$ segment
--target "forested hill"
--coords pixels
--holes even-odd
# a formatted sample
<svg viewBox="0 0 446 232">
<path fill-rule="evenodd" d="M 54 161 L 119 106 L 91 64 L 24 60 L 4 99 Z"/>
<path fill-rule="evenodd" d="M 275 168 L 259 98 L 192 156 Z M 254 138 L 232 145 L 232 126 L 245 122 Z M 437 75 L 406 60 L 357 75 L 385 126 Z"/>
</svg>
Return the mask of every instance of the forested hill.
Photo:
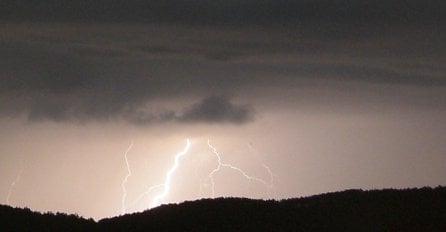
<svg viewBox="0 0 446 232">
<path fill-rule="evenodd" d="M 38 232 L 43 231 L 92 231 L 96 229 L 97 223 L 92 219 L 87 220 L 76 215 L 69 215 L 62 213 L 57 213 L 55 214 L 50 212 L 46 213 L 33 212 L 28 208 L 23 209 L 21 208 L 13 208 L 9 206 L 0 205 L 0 231 L 10 232 L 17 231 L 34 231 Z"/>
<path fill-rule="evenodd" d="M 419 232 L 432 231 L 446 232 L 446 187 L 397 190 L 392 189 L 367 191 L 357 190 L 349 190 L 341 192 L 323 194 L 315 196 L 277 201 L 269 201 L 233 198 L 206 199 L 176 204 L 165 205 L 148 211 L 111 218 L 104 219 L 96 222 L 78 217 L 74 215 L 55 214 L 43 214 L 32 212 L 26 209 L 16 209 L 5 206 L 0 206 L 1 231 L 344 231 L 415 231 Z"/>
</svg>

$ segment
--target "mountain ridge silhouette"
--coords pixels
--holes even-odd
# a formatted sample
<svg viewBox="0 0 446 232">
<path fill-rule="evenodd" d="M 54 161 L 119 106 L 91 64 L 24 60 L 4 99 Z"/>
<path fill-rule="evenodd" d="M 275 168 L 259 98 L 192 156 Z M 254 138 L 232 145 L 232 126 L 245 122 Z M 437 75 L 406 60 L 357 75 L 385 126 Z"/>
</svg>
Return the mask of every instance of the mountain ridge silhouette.
<svg viewBox="0 0 446 232">
<path fill-rule="evenodd" d="M 446 231 L 446 187 L 439 186 L 435 188 L 428 187 L 408 189 L 400 189 L 366 190 L 354 189 L 322 194 L 306 197 L 277 200 L 259 200 L 233 197 L 210 199 L 203 199 L 175 204 L 169 204 L 141 212 L 106 218 L 96 221 L 77 216 L 60 213 L 44 213 L 32 212 L 29 208 L 21 209 L 0 205 L 0 230 L 5 231 Z"/>
</svg>

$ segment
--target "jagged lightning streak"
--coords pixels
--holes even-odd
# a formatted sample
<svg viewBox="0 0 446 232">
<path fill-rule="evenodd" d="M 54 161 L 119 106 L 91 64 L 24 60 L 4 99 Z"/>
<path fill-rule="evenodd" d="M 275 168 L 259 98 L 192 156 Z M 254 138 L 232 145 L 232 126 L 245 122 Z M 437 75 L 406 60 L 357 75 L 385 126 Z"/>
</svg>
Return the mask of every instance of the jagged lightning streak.
<svg viewBox="0 0 446 232">
<path fill-rule="evenodd" d="M 174 165 L 171 168 L 166 174 L 166 177 L 163 185 L 164 187 L 164 191 L 154 197 L 150 206 L 150 208 L 152 208 L 158 206 L 162 200 L 166 197 L 170 190 L 170 184 L 172 176 L 176 169 L 178 168 L 180 159 L 183 156 L 187 153 L 189 149 L 191 144 L 189 139 L 187 139 L 186 148 L 185 146 L 184 150 L 177 154 L 175 157 Z"/>
<path fill-rule="evenodd" d="M 214 198 L 215 196 L 215 186 L 214 177 L 213 179 L 214 174 L 220 171 L 222 165 L 221 158 L 215 147 L 214 147 L 210 144 L 210 140 L 208 138 L 208 145 L 209 147 L 213 152 L 216 155 L 218 163 L 217 162 L 217 167 L 210 172 L 209 177 L 211 185 L 211 197 Z"/>
<path fill-rule="evenodd" d="M 262 166 L 266 169 L 268 173 L 270 178 L 269 180 L 269 184 L 267 185 L 268 189 L 268 197 L 271 198 L 271 190 L 273 189 L 275 180 L 274 177 L 277 176 L 277 175 L 272 172 L 270 168 L 270 167 L 265 164 L 262 164 Z"/>
<path fill-rule="evenodd" d="M 121 184 L 123 193 L 122 195 L 121 204 L 121 210 L 122 214 L 125 214 L 126 212 L 125 202 L 127 194 L 127 192 L 126 185 L 129 178 L 132 174 L 129 163 L 128 158 L 128 153 L 131 149 L 133 145 L 133 140 L 127 149 L 124 155 L 124 157 L 127 169 L 127 174 L 123 180 Z"/>
<path fill-rule="evenodd" d="M 140 201 L 147 195 L 148 195 L 153 191 L 158 188 L 164 187 L 164 184 L 158 184 L 160 185 L 155 185 L 150 187 L 146 189 L 146 191 L 142 193 L 132 202 L 128 205 L 130 207 L 135 206 Z"/>
<path fill-rule="evenodd" d="M 271 192 L 270 194 L 271 189 L 273 189 L 275 181 L 275 177 L 277 177 L 277 175 L 276 174 L 272 172 L 271 168 L 264 163 L 262 163 L 262 167 L 264 167 L 267 171 L 269 175 L 269 182 L 268 186 L 267 186 L 269 190 L 268 191 L 268 196 L 271 197 Z M 253 146 L 251 142 L 249 142 L 248 145 L 249 149 L 253 151 L 255 153 L 253 154 L 258 154 L 258 152 Z"/>
<path fill-rule="evenodd" d="M 210 172 L 209 177 L 211 184 L 211 190 L 212 198 L 216 197 L 215 196 L 215 183 L 213 178 L 214 174 L 221 170 L 221 167 L 226 167 L 234 170 L 238 172 L 247 179 L 252 181 L 256 181 L 268 187 L 269 186 L 267 182 L 259 178 L 251 176 L 249 176 L 246 172 L 239 168 L 233 165 L 227 163 L 223 163 L 220 155 L 215 147 L 211 145 L 209 138 L 208 141 L 208 146 L 213 153 L 217 158 L 218 163 L 217 167 L 213 170 Z"/>
<path fill-rule="evenodd" d="M 11 182 L 6 199 L 6 204 L 10 205 L 10 198 L 14 189 L 16 184 L 19 182 L 24 169 L 23 165 L 20 170 L 17 174 L 16 178 Z"/>
</svg>

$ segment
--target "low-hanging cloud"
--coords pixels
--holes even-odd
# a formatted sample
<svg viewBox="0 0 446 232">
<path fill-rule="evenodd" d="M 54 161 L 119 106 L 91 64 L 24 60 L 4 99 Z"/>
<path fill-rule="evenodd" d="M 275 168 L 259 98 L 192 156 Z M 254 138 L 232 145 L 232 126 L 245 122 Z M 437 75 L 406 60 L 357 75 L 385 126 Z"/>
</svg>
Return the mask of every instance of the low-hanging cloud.
<svg viewBox="0 0 446 232">
<path fill-rule="evenodd" d="M 181 109 L 156 110 L 149 107 L 140 98 L 139 103 L 126 102 L 123 100 L 114 102 L 110 101 L 95 100 L 94 97 L 82 99 L 78 98 L 73 100 L 70 96 L 54 96 L 46 97 L 27 102 L 22 100 L 20 108 L 14 112 L 1 111 L 2 115 L 9 114 L 15 116 L 19 114 L 25 115 L 28 121 L 32 122 L 49 121 L 67 123 L 83 123 L 113 121 L 122 121 L 140 126 L 168 123 L 177 123 L 186 124 L 190 123 L 221 124 L 244 124 L 254 120 L 254 108 L 248 104 L 234 104 L 229 97 L 223 96 L 213 96 L 206 97 Z"/>
<path fill-rule="evenodd" d="M 192 106 L 183 113 L 179 118 L 180 121 L 185 122 L 203 122 L 216 123 L 225 122 L 241 124 L 253 120 L 254 111 L 252 107 L 248 105 L 236 105 L 231 102 L 227 97 L 223 96 L 211 96 Z"/>
</svg>

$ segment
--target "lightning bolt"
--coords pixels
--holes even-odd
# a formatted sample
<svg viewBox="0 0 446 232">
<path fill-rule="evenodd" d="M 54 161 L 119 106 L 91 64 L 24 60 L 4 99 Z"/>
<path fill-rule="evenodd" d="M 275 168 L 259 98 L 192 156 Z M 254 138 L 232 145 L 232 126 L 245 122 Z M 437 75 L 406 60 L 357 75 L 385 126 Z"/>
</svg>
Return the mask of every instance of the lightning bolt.
<svg viewBox="0 0 446 232">
<path fill-rule="evenodd" d="M 211 145 L 209 138 L 208 141 L 208 146 L 209 148 L 217 158 L 217 160 L 218 164 L 216 168 L 211 171 L 208 177 L 210 179 L 211 185 L 211 190 L 212 198 L 216 197 L 215 196 L 215 189 L 214 174 L 221 170 L 222 166 L 223 167 L 229 168 L 238 172 L 245 178 L 251 181 L 255 181 L 260 183 L 266 186 L 267 187 L 269 186 L 267 182 L 259 178 L 255 177 L 249 175 L 244 171 L 242 169 L 230 164 L 222 162 L 221 156 L 215 147 Z"/>
<path fill-rule="evenodd" d="M 178 168 L 179 167 L 181 158 L 186 155 L 189 151 L 191 144 L 190 140 L 187 139 L 185 148 L 175 156 L 173 165 L 167 172 L 163 183 L 146 188 L 145 192 L 141 193 L 136 199 L 127 205 L 127 207 L 131 207 L 137 204 L 147 196 L 157 189 L 163 188 L 162 192 L 154 196 L 148 208 L 153 208 L 163 203 L 164 203 L 166 197 L 169 193 L 171 189 L 172 177 Z M 217 161 L 217 165 L 209 174 L 207 178 L 210 184 L 211 196 L 213 199 L 215 196 L 215 185 L 214 176 L 224 168 L 227 168 L 235 171 L 241 175 L 241 176 L 250 181 L 254 181 L 263 184 L 268 190 L 268 195 L 271 194 L 269 190 L 273 188 L 275 175 L 266 164 L 262 164 L 262 167 L 265 168 L 269 175 L 269 181 L 253 176 L 248 175 L 245 171 L 240 168 L 229 163 L 223 162 L 222 157 L 215 147 L 211 143 L 209 138 L 207 142 L 208 147 L 216 157 Z M 131 143 L 124 155 L 127 168 L 127 174 L 122 183 L 123 194 L 122 199 L 122 213 L 125 214 L 127 209 L 125 204 L 127 194 L 125 186 L 128 180 L 132 175 L 132 174 L 128 160 L 128 152 L 132 149 L 133 142 Z"/>
<path fill-rule="evenodd" d="M 121 210 L 122 214 L 125 214 L 126 212 L 125 202 L 127 194 L 126 184 L 127 184 L 129 178 L 132 174 L 129 163 L 128 158 L 128 153 L 131 149 L 133 145 L 133 140 L 125 152 L 124 157 L 125 161 L 127 170 L 127 174 L 123 180 L 121 184 L 123 193 L 122 195 L 121 204 Z"/>
<path fill-rule="evenodd" d="M 20 170 L 17 174 L 16 178 L 11 182 L 6 199 L 6 202 L 9 206 L 10 202 L 10 198 L 14 189 L 16 184 L 19 182 L 24 169 L 23 165 Z"/>
<path fill-rule="evenodd" d="M 274 178 L 278 176 L 276 174 L 272 172 L 271 168 L 264 163 L 262 163 L 262 167 L 264 167 L 267 171 L 269 175 L 269 182 L 268 186 L 267 186 L 269 190 L 268 191 L 268 195 L 270 198 L 271 192 L 271 191 L 274 187 L 275 180 L 276 179 Z M 248 145 L 249 149 L 253 151 L 255 153 L 253 154 L 258 154 L 258 151 L 253 147 L 252 142 L 249 142 Z"/>
<path fill-rule="evenodd" d="M 163 185 L 164 189 L 163 192 L 162 192 L 154 197 L 150 206 L 150 208 L 152 208 L 158 206 L 164 199 L 168 194 L 170 190 L 171 186 L 171 179 L 174 172 L 175 172 L 179 165 L 180 158 L 186 154 L 187 154 L 191 144 L 189 139 L 187 139 L 187 142 L 185 147 L 184 150 L 177 154 L 175 157 L 174 165 L 171 168 L 166 174 L 166 177 Z"/>
<path fill-rule="evenodd" d="M 210 144 L 210 140 L 208 138 L 208 145 L 209 147 L 213 152 L 216 155 L 218 163 L 216 168 L 211 171 L 209 175 L 209 177 L 211 185 L 211 197 L 214 198 L 215 196 L 215 186 L 214 177 L 213 179 L 214 174 L 221 170 L 222 165 L 221 158 L 218 152 L 215 147 L 214 147 Z"/>
<path fill-rule="evenodd" d="M 271 197 L 271 191 L 274 187 L 274 183 L 275 181 L 274 177 L 277 176 L 277 175 L 272 172 L 270 168 L 270 167 L 265 164 L 262 164 L 262 165 L 267 171 L 269 175 L 269 182 L 267 186 L 268 188 L 268 197 L 272 198 Z"/>
<path fill-rule="evenodd" d="M 157 184 L 159 185 L 155 185 L 147 188 L 145 192 L 141 193 L 134 201 L 129 204 L 129 206 L 135 206 L 140 201 L 147 195 L 148 195 L 153 191 L 156 189 L 163 187 L 164 187 L 164 184 Z"/>
</svg>

